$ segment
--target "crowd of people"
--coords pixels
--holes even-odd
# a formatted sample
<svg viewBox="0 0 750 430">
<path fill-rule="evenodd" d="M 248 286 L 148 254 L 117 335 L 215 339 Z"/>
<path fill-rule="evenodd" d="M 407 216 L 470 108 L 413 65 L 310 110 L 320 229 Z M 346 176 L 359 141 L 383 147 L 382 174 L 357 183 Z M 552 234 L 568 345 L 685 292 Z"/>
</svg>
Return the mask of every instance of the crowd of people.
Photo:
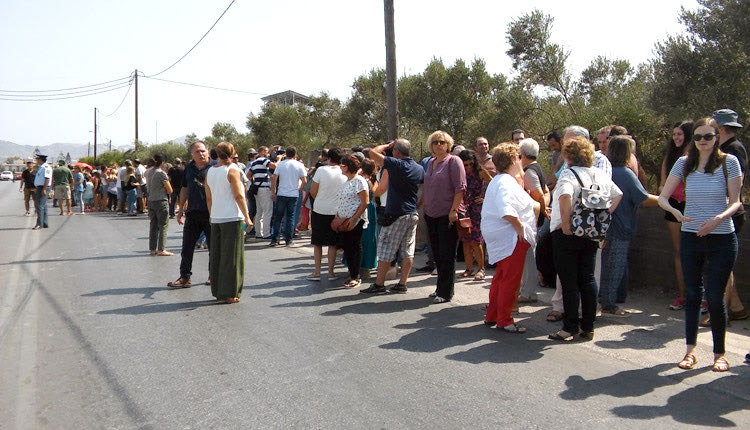
<svg viewBox="0 0 750 430">
<path fill-rule="evenodd" d="M 431 153 L 419 162 L 413 160 L 411 143 L 403 138 L 369 148 L 330 148 L 322 152 L 313 167 L 306 169 L 294 146 L 250 149 L 244 165 L 230 142 L 211 150 L 201 140 L 192 144 L 189 164 L 177 159 L 171 166 L 158 154 L 142 166 L 139 160 L 87 171 L 77 168 L 74 174 L 62 165 L 52 171 L 40 155 L 36 171 L 30 166 L 22 184 L 28 215 L 30 198 L 37 195 L 38 228 L 47 227 L 46 190 L 52 186 L 61 211 L 70 214 L 70 189 L 81 210 L 126 212 L 134 216 L 147 209 L 150 221 L 149 247 L 152 255 L 171 256 L 165 248 L 168 219 L 175 218 L 183 227 L 180 275 L 167 286 L 178 288 L 191 287 L 193 252 L 203 236 L 209 245 L 209 283 L 214 297 L 229 304 L 239 302 L 244 279 L 244 242 L 253 237 L 274 246 L 293 244 L 298 230 L 311 230 L 310 240 L 314 250 L 314 269 L 306 278 L 310 283 L 322 280 L 323 248 L 327 248 L 327 281 L 336 281 L 335 262 L 340 248 L 349 274 L 342 286 L 351 289 L 361 286 L 363 273 L 375 269 L 374 282 L 359 292 L 363 294 L 406 293 L 415 253 L 418 227 L 422 224 L 427 233 L 428 263 L 417 270 L 436 274 L 435 291 L 428 297 L 435 305 L 451 301 L 455 292 L 457 251 L 466 265 L 459 277 L 483 281 L 487 265 L 494 266 L 484 323 L 510 333 L 526 332 L 512 317 L 519 304 L 535 302 L 539 286 L 555 288 L 548 322 L 562 321 L 562 328 L 548 336 L 554 341 L 593 340 L 596 316 L 629 317 L 629 312 L 619 306 L 627 299 L 628 250 L 636 230 L 639 206 L 662 207 L 672 243 L 678 297 L 668 307 L 685 311 L 687 352 L 678 367 L 691 370 L 696 364 L 696 334 L 699 325 L 712 327 L 714 349 L 713 371 L 727 371 L 724 344 L 727 320 L 748 318 L 734 286 L 732 272 L 738 249 L 737 237 L 745 218 L 740 196 L 748 152 L 735 136 L 742 127 L 735 112 L 723 108 L 708 118 L 676 124 L 665 151 L 657 196 L 644 189 L 645 174 L 636 155 L 636 140 L 620 125 L 608 125 L 596 131 L 597 150 L 587 129 L 574 125 L 545 136 L 550 150 L 549 171 L 538 164 L 539 142 L 514 129 L 510 139 L 491 150 L 487 138 L 478 137 L 472 150 L 456 144 L 446 131 L 436 131 L 426 140 Z M 386 289 L 387 274 L 398 266 L 397 282 Z"/>
</svg>

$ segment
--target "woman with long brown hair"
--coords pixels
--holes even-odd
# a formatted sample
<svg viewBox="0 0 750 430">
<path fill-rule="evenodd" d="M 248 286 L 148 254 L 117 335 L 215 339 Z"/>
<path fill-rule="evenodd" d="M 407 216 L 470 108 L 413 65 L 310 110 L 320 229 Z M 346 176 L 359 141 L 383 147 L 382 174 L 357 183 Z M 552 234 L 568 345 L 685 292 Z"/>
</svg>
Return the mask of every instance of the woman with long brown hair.
<svg viewBox="0 0 750 430">
<path fill-rule="evenodd" d="M 723 298 L 728 280 L 737 255 L 738 245 L 731 216 L 740 208 L 739 196 L 742 180 L 739 162 L 733 155 L 719 151 L 718 129 L 713 119 L 705 118 L 694 122 L 693 138 L 686 155 L 677 160 L 671 170 L 659 197 L 659 206 L 671 213 L 681 223 L 680 254 L 686 290 L 685 314 L 686 354 L 678 366 L 683 369 L 692 369 L 698 361 L 694 353 L 696 347 L 702 291 L 705 290 L 711 322 L 714 358 L 713 371 L 723 372 L 728 370 L 729 364 L 725 357 L 726 310 Z M 681 181 L 685 184 L 685 209 L 684 214 L 670 204 L 669 198 Z M 708 266 L 707 275 L 702 277 L 704 264 Z"/>
</svg>

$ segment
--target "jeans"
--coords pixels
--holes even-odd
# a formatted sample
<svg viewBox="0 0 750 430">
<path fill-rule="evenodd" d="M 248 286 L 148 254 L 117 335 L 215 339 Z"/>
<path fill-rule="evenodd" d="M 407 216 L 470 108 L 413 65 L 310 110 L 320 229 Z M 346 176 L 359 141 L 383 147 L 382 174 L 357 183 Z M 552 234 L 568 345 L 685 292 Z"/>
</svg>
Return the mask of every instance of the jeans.
<svg viewBox="0 0 750 430">
<path fill-rule="evenodd" d="M 551 233 L 553 244 L 554 264 L 562 285 L 564 317 L 563 322 L 563 330 L 574 335 L 578 333 L 579 329 L 578 307 L 581 303 L 582 317 L 580 323 L 580 328 L 587 332 L 593 332 L 596 310 L 596 284 L 594 276 L 595 262 L 597 250 L 597 243 L 586 238 L 564 235 L 559 228 Z"/>
<path fill-rule="evenodd" d="M 701 303 L 704 288 L 708 306 L 715 354 L 723 354 L 725 350 L 725 338 L 727 319 L 725 304 L 723 299 L 727 282 L 737 256 L 738 244 L 735 233 L 723 234 L 711 234 L 699 238 L 695 233 L 681 232 L 680 241 L 680 255 L 686 290 L 685 317 L 686 345 L 696 345 Z M 707 274 L 703 278 L 704 287 L 700 287 L 703 268 L 707 264 Z"/>
<path fill-rule="evenodd" d="M 180 192 L 177 190 L 170 194 L 169 209 L 169 217 L 171 218 L 175 217 L 175 208 L 176 204 L 179 199 Z"/>
<path fill-rule="evenodd" d="M 83 195 L 83 191 L 79 191 L 75 190 L 73 192 L 73 199 L 75 203 L 79 208 L 80 209 L 79 213 L 84 213 Z"/>
<path fill-rule="evenodd" d="M 621 292 L 623 281 L 627 279 L 628 257 L 628 252 L 630 240 L 623 240 L 612 236 L 607 238 L 606 244 L 602 251 L 601 272 L 601 278 L 599 296 L 600 302 L 604 310 L 616 311 L 618 307 L 616 303 Z"/>
<path fill-rule="evenodd" d="M 195 212 L 188 212 L 185 217 L 181 255 L 180 272 L 180 277 L 190 280 L 192 273 L 192 265 L 196 242 L 202 233 L 206 234 L 207 241 L 210 245 L 211 226 L 209 220 L 209 216 L 208 212 Z"/>
<path fill-rule="evenodd" d="M 284 227 L 284 237 L 287 243 L 291 242 L 294 232 L 294 213 L 298 197 L 293 197 L 277 196 L 276 199 L 272 221 L 272 235 L 271 242 L 273 243 L 277 242 L 280 234 L 282 218 L 285 220 Z"/>
<path fill-rule="evenodd" d="M 435 261 L 438 276 L 437 281 L 436 295 L 447 300 L 451 300 L 454 294 L 456 250 L 458 238 L 456 224 L 450 223 L 448 215 L 435 218 L 425 215 L 429 238 Z"/>
<path fill-rule="evenodd" d="M 37 219 L 36 225 L 41 227 L 48 228 L 48 215 L 47 196 L 44 192 L 43 194 L 44 188 L 43 186 L 37 186 L 35 194 L 36 201 Z"/>
<path fill-rule="evenodd" d="M 137 194 L 136 189 L 133 189 L 125 191 L 126 197 L 127 195 L 128 210 L 128 214 L 133 214 L 135 213 L 136 205 Z"/>
<path fill-rule="evenodd" d="M 299 223 L 300 215 L 301 217 L 302 202 L 304 195 L 303 196 L 303 191 L 300 191 L 295 205 L 294 216 L 292 235 L 293 237 L 296 233 L 296 228 Z"/>
</svg>

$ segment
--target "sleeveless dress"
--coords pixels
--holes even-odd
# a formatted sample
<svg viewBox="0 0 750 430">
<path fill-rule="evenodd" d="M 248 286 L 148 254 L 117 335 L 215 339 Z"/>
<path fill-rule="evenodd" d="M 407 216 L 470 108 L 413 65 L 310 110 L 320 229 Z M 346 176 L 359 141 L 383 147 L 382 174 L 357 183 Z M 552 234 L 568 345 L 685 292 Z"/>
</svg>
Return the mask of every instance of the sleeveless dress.
<svg viewBox="0 0 750 430">
<path fill-rule="evenodd" d="M 377 222 L 376 207 L 372 190 L 370 190 L 369 195 L 370 200 L 367 206 L 368 227 L 363 230 L 362 239 L 362 246 L 363 250 L 361 267 L 364 269 L 374 269 L 377 265 Z"/>
<path fill-rule="evenodd" d="M 466 210 L 466 214 L 471 220 L 472 227 L 470 236 L 462 239 L 463 242 L 482 243 L 483 239 L 481 232 L 481 218 L 482 204 L 474 202 L 476 198 L 483 196 L 484 185 L 482 180 L 478 174 L 466 172 L 467 187 L 464 193 L 464 206 Z"/>
</svg>

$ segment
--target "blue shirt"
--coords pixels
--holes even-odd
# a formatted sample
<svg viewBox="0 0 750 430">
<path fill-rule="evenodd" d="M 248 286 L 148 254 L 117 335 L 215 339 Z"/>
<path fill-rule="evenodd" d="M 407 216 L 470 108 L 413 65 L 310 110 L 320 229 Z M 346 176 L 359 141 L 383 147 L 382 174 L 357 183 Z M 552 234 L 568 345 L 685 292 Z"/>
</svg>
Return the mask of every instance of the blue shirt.
<svg viewBox="0 0 750 430">
<path fill-rule="evenodd" d="M 34 186 L 45 186 L 45 178 L 50 179 L 50 186 L 51 184 L 52 172 L 52 168 L 45 163 L 37 167 L 37 171 L 34 178 Z"/>
<path fill-rule="evenodd" d="M 393 157 L 384 157 L 384 167 L 388 172 L 388 192 L 385 210 L 386 213 L 396 215 L 413 214 L 417 214 L 418 195 L 419 185 L 424 181 L 424 169 L 411 158 L 398 159 Z"/>
<path fill-rule="evenodd" d="M 187 209 L 186 213 L 197 212 L 203 212 L 208 213 L 205 189 L 205 183 L 207 171 L 211 167 L 209 162 L 203 169 L 198 168 L 193 160 L 185 167 L 183 182 L 183 187 L 187 189 Z"/>
<path fill-rule="evenodd" d="M 75 174 L 74 179 L 74 187 L 74 191 L 80 192 L 84 191 L 84 183 L 85 185 L 84 179 L 84 175 L 80 172 Z M 80 182 L 81 183 L 77 184 L 76 183 Z"/>
<path fill-rule="evenodd" d="M 638 209 L 642 202 L 648 198 L 648 194 L 633 172 L 628 167 L 623 166 L 612 168 L 612 181 L 619 187 L 623 194 L 620 202 L 612 215 L 612 223 L 606 235 L 622 240 L 631 240 L 637 229 Z"/>
</svg>

